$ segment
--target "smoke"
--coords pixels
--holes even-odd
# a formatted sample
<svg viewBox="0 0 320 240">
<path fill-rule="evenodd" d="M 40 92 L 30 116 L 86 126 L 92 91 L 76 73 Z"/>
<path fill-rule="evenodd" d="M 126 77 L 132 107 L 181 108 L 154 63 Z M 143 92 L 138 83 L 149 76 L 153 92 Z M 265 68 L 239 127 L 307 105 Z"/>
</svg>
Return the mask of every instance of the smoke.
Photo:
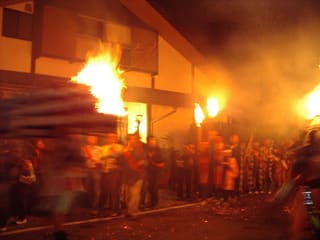
<svg viewBox="0 0 320 240">
<path fill-rule="evenodd" d="M 216 18 L 211 19 L 210 28 L 212 41 L 215 45 L 211 47 L 211 61 L 220 61 L 231 80 L 227 83 L 230 93 L 228 104 L 229 110 L 235 120 L 249 122 L 252 126 L 260 129 L 260 131 L 270 135 L 274 134 L 283 135 L 290 131 L 294 131 L 293 127 L 298 126 L 302 120 L 295 111 L 296 102 L 315 87 L 320 82 L 319 55 L 320 20 L 317 14 L 318 9 L 314 2 L 289 1 L 285 3 L 273 1 L 245 1 L 243 5 L 238 1 L 229 1 L 232 3 L 224 6 L 221 1 L 207 1 L 206 8 L 210 8 L 211 14 L 215 14 Z M 222 85 L 227 84 L 222 81 Z"/>
<path fill-rule="evenodd" d="M 256 129 L 264 134 L 275 135 L 285 135 L 289 132 L 293 132 L 303 123 L 303 119 L 295 112 L 296 102 L 313 89 L 320 81 L 320 70 L 318 66 L 320 62 L 320 47 L 318 43 L 320 36 L 320 2 L 316 0 L 292 0 L 288 1 L 270 0 L 188 0 L 184 1 L 176 0 L 147 0 L 157 7 L 161 12 L 196 48 L 210 59 L 207 67 L 211 83 L 206 83 L 198 88 L 212 95 L 223 94 L 226 98 L 226 109 L 235 121 Z"/>
</svg>

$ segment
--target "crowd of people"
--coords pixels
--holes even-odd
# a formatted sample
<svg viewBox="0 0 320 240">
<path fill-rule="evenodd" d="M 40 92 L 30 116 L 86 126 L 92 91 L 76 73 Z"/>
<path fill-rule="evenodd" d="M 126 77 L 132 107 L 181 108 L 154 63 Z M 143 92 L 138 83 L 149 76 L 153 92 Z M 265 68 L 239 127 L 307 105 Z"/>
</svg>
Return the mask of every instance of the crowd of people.
<svg viewBox="0 0 320 240">
<path fill-rule="evenodd" d="M 241 142 L 239 135 L 235 134 L 231 135 L 227 142 L 215 131 L 211 131 L 206 141 L 201 141 L 197 144 L 186 144 L 183 150 L 175 153 L 174 161 L 171 172 L 171 187 L 176 189 L 178 199 L 182 199 L 191 200 L 195 198 L 203 199 L 212 196 L 228 200 L 230 197 L 237 198 L 242 194 L 274 194 L 288 178 L 292 161 L 289 149 L 290 144 L 286 143 L 275 145 L 272 139 L 263 139 L 261 142 L 257 141 Z"/>
<path fill-rule="evenodd" d="M 79 193 L 85 193 L 91 214 L 96 215 L 107 210 L 108 215 L 115 216 L 124 213 L 127 217 L 134 218 L 137 212 L 146 208 L 155 208 L 159 202 L 158 189 L 158 183 L 161 169 L 164 168 L 164 161 L 155 136 L 149 136 L 146 143 L 141 142 L 138 134 L 128 134 L 125 145 L 119 143 L 116 133 L 109 133 L 104 136 L 88 136 L 85 143 L 81 142 L 79 137 L 73 138 L 68 137 L 56 139 L 38 139 L 32 144 L 21 143 L 13 149 L 14 154 L 7 169 L 10 169 L 7 180 L 6 191 L 1 191 L 1 195 L 5 195 L 6 203 L 1 202 L 1 230 L 5 231 L 9 218 L 17 224 L 27 223 L 27 216 L 31 203 L 38 209 L 45 210 L 50 212 L 55 229 L 60 229 L 64 221 L 64 216 L 70 209 Z"/>
<path fill-rule="evenodd" d="M 37 139 L 30 145 L 17 148 L 14 163 L 11 167 L 8 175 L 11 183 L 7 189 L 8 208 L 1 212 L 1 230 L 5 231 L 9 219 L 14 219 L 16 224 L 23 224 L 27 222 L 27 215 L 30 208 L 30 203 L 35 203 L 38 208 L 45 208 L 51 212 L 52 220 L 56 230 L 60 229 L 63 224 L 64 215 L 69 211 L 76 198 L 76 194 L 81 192 L 86 194 L 91 214 L 96 215 L 107 209 L 108 215 L 115 216 L 122 214 L 130 218 L 135 218 L 136 214 L 142 210 L 156 208 L 159 202 L 159 182 L 161 178 L 161 172 L 166 171 L 169 175 L 168 187 L 175 192 L 178 200 L 194 201 L 211 197 L 216 197 L 227 201 L 231 198 L 238 198 L 243 194 L 272 194 L 287 180 L 290 166 L 290 160 L 287 150 L 289 146 L 284 144 L 275 146 L 272 140 L 266 138 L 261 144 L 256 141 L 241 142 L 239 135 L 233 134 L 227 143 L 216 131 L 209 131 L 206 141 L 202 140 L 196 143 L 186 143 L 182 149 L 174 151 L 169 159 L 165 159 L 155 136 L 148 136 L 146 143 L 142 142 L 138 134 L 128 134 L 125 144 L 120 144 L 117 134 L 109 133 L 104 136 L 87 136 L 85 143 L 77 139 Z"/>
</svg>

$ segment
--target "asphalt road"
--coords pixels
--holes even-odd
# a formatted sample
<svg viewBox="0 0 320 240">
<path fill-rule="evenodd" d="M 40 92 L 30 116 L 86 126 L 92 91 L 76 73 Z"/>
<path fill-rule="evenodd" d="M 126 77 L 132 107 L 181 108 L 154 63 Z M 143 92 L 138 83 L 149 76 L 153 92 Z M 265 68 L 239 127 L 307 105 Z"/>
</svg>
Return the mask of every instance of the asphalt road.
<svg viewBox="0 0 320 240">
<path fill-rule="evenodd" d="M 70 222 L 66 228 L 70 240 L 172 240 L 170 239 L 179 240 L 204 240 L 208 239 L 221 240 L 246 239 L 247 240 L 265 240 L 263 239 L 281 240 L 288 239 L 287 231 L 288 227 L 288 217 L 283 211 L 267 209 L 264 200 L 258 197 L 253 198 L 251 197 L 226 205 L 216 200 L 212 200 L 186 205 L 164 208 L 152 211 L 147 211 L 138 216 L 136 220 L 130 220 L 121 216 L 116 218 L 98 218 L 75 222 Z M 17 231 L 10 234 L 0 235 L 0 239 L 13 240 L 23 240 L 48 239 L 43 236 L 50 231 L 46 226 L 42 228 L 26 228 L 21 232 Z"/>
</svg>

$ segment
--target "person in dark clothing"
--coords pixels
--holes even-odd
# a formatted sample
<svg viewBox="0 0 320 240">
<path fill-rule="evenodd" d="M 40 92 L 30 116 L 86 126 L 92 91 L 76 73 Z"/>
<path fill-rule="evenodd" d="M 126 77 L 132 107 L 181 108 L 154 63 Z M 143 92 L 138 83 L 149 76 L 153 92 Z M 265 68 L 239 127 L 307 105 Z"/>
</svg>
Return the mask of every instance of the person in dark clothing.
<svg viewBox="0 0 320 240">
<path fill-rule="evenodd" d="M 177 185 L 177 196 L 179 200 L 185 199 L 190 200 L 192 199 L 192 186 L 194 174 L 195 152 L 195 146 L 192 144 L 186 144 L 181 155 L 177 157 L 176 162 Z"/>
<path fill-rule="evenodd" d="M 43 183 L 41 187 L 41 195 L 43 199 L 49 199 L 52 201 L 40 203 L 40 208 L 42 208 L 48 212 L 51 218 L 52 230 L 53 231 L 52 235 L 55 240 L 61 239 L 66 240 L 67 238 L 67 234 L 64 228 L 64 220 L 65 216 L 71 209 L 75 200 L 79 194 L 84 192 L 83 179 L 85 176 L 85 171 L 84 166 L 85 160 L 81 151 L 81 142 L 79 136 L 68 135 L 63 137 L 52 139 L 45 139 L 46 147 L 42 161 Z"/>
<path fill-rule="evenodd" d="M 36 181 L 36 178 L 32 160 L 34 159 L 34 154 L 33 147 L 29 141 L 22 140 L 17 146 L 17 156 L 18 158 L 16 162 L 17 169 L 17 173 L 14 179 L 14 184 L 13 184 L 10 192 L 11 198 L 11 217 L 15 217 L 15 223 L 19 225 L 27 223 L 27 215 L 29 212 L 31 205 L 31 200 L 33 200 L 33 187 Z"/>
<path fill-rule="evenodd" d="M 146 152 L 148 165 L 147 166 L 147 191 L 149 194 L 150 198 L 150 202 L 148 206 L 148 207 L 153 208 L 157 206 L 159 200 L 158 193 L 159 178 L 160 176 L 161 170 L 164 166 L 164 163 L 162 158 L 161 151 L 158 145 L 157 140 L 154 136 L 149 136 L 147 139 Z"/>
<path fill-rule="evenodd" d="M 293 162 L 290 179 L 283 185 L 275 195 L 272 204 L 273 207 L 281 206 L 289 201 L 293 202 L 292 212 L 290 215 L 291 220 L 290 229 L 290 240 L 313 239 L 320 239 L 320 218 L 319 214 L 320 204 L 320 126 L 315 126 L 307 136 L 306 142 L 302 142 L 302 146 L 297 148 L 292 151 L 295 160 Z"/>
<path fill-rule="evenodd" d="M 1 181 L 0 184 L 0 232 L 3 232 L 7 230 L 7 226 L 8 220 L 10 217 L 9 204 L 10 188 L 10 184 L 7 182 Z"/>
<path fill-rule="evenodd" d="M 22 160 L 19 172 L 19 175 L 16 183 L 14 184 L 13 191 L 12 211 L 17 218 L 16 220 L 16 224 L 20 225 L 21 224 L 27 223 L 27 218 L 26 218 L 29 207 L 32 191 L 32 185 L 36 182 L 36 178 L 31 160 L 23 159 L 25 160 Z"/>
<path fill-rule="evenodd" d="M 126 216 L 130 218 L 134 218 L 139 211 L 139 206 L 141 194 L 145 172 L 145 168 L 147 163 L 146 160 L 146 156 L 145 149 L 139 139 L 139 136 L 136 134 L 129 134 L 127 138 L 127 145 L 124 149 L 124 158 L 125 162 L 124 173 L 124 181 L 126 192 L 126 201 L 127 211 Z"/>
<path fill-rule="evenodd" d="M 18 175 L 19 169 L 17 164 L 19 159 L 17 152 L 17 146 L 16 141 L 12 140 L 5 139 L 1 139 L 0 144 L 1 148 L 0 149 L 0 161 L 1 165 L 0 184 L 0 232 L 6 231 L 9 220 L 13 215 L 11 211 L 11 207 L 13 187 L 16 181 Z"/>
</svg>

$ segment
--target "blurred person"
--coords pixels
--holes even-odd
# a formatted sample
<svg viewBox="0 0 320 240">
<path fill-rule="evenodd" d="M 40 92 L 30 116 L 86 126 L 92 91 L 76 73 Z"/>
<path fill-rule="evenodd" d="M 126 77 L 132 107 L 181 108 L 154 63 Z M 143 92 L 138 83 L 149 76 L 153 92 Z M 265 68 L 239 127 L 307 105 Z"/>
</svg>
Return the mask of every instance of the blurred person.
<svg viewBox="0 0 320 240">
<path fill-rule="evenodd" d="M 216 163 L 215 158 L 215 141 L 218 136 L 218 132 L 214 130 L 209 130 L 208 133 L 207 140 L 208 138 L 209 154 L 210 159 L 209 168 L 209 172 L 208 181 L 209 183 L 213 183 L 213 173 L 214 173 L 213 169 L 215 168 L 214 164 Z M 209 191 L 210 195 L 214 195 L 216 194 L 216 190 L 213 184 L 212 184 L 211 188 L 209 185 Z"/>
<path fill-rule="evenodd" d="M 275 154 L 274 150 L 273 141 L 272 139 L 265 139 L 262 150 L 262 154 L 264 158 L 265 164 L 265 179 L 264 184 L 265 182 L 264 191 L 268 194 L 272 194 L 275 190 L 276 186 L 275 181 L 275 172 L 276 162 L 280 160 Z"/>
<path fill-rule="evenodd" d="M 87 136 L 87 143 L 82 149 L 85 159 L 85 164 L 87 172 L 87 175 L 85 179 L 85 184 L 88 197 L 91 209 L 91 213 L 95 215 L 98 214 L 98 211 L 101 193 L 101 154 L 102 148 L 98 144 L 98 136 Z"/>
<path fill-rule="evenodd" d="M 43 183 L 41 187 L 41 193 L 44 199 L 40 207 L 49 213 L 53 229 L 49 235 L 52 235 L 54 239 L 58 239 L 63 240 L 67 239 L 67 233 L 64 228 L 64 219 L 66 214 L 70 212 L 76 198 L 79 194 L 84 192 L 83 179 L 86 173 L 84 166 L 85 162 L 81 149 L 80 137 L 70 135 L 54 139 L 45 139 L 46 149 L 42 161 Z"/>
<path fill-rule="evenodd" d="M 21 159 L 20 161 L 19 172 L 17 180 L 13 187 L 12 210 L 12 211 L 16 217 L 15 223 L 19 225 L 27 223 L 27 215 L 30 208 L 30 203 L 32 191 L 32 186 L 36 180 L 36 176 L 33 168 L 32 161 L 28 159 Z"/>
<path fill-rule="evenodd" d="M 7 230 L 8 221 L 12 214 L 11 215 L 10 208 L 10 186 L 9 179 L 1 179 L 4 180 L 0 182 L 0 232 L 8 231 Z"/>
<path fill-rule="evenodd" d="M 194 144 L 188 143 L 190 144 L 185 144 L 181 154 L 177 156 L 175 164 L 176 166 L 177 194 L 178 200 L 182 200 L 184 199 L 188 200 L 192 200 L 194 192 L 194 187 L 193 187 L 195 156 L 196 153 Z"/>
<path fill-rule="evenodd" d="M 199 145 L 197 161 L 198 161 L 199 181 L 199 195 L 200 199 L 205 199 L 209 197 L 209 190 L 208 179 L 209 181 L 210 163 L 209 146 L 208 142 L 200 142 Z"/>
<path fill-rule="evenodd" d="M 236 179 L 238 178 L 239 174 L 239 168 L 238 163 L 236 159 L 232 154 L 232 150 L 228 149 L 224 151 L 224 160 L 222 164 L 225 166 L 224 182 L 223 186 L 224 194 L 224 200 L 226 201 L 231 197 L 235 196 L 239 193 L 236 192 Z"/>
<path fill-rule="evenodd" d="M 222 137 L 218 135 L 215 139 L 214 144 L 214 162 L 212 172 L 213 170 L 213 183 L 212 181 L 215 191 L 216 197 L 221 198 L 223 197 L 224 174 L 225 173 L 224 156 L 224 142 Z"/>
<path fill-rule="evenodd" d="M 1 148 L 2 147 L 1 151 L 0 158 L 3 164 L 3 168 L 0 177 L 0 232 L 3 232 L 7 230 L 8 226 L 11 222 L 15 222 L 16 218 L 16 211 L 12 211 L 12 205 L 14 197 L 15 189 L 14 187 L 17 183 L 17 179 L 19 175 L 19 167 L 20 157 L 16 141 L 12 140 L 6 140 L 2 142 Z"/>
<path fill-rule="evenodd" d="M 139 135 L 135 134 L 129 134 L 127 137 L 127 145 L 124 149 L 124 156 L 125 164 L 124 179 L 126 187 L 126 202 L 127 210 L 126 217 L 134 218 L 139 211 L 139 206 L 141 193 L 143 182 L 145 175 L 145 168 L 147 163 L 147 159 L 145 149 L 139 139 Z"/>
<path fill-rule="evenodd" d="M 230 137 L 230 146 L 232 157 L 234 157 L 236 159 L 238 167 L 239 167 L 239 174 L 237 178 L 235 180 L 235 194 L 239 197 L 240 197 L 240 193 L 243 192 L 243 187 L 244 171 L 244 167 L 243 154 L 242 150 L 243 150 L 240 145 L 240 139 L 239 135 L 235 134 L 232 134 Z"/>
<path fill-rule="evenodd" d="M 274 148 L 274 153 L 275 155 L 273 167 L 273 178 L 272 193 L 276 192 L 282 185 L 285 181 L 284 177 L 283 179 L 285 173 L 288 169 L 288 166 L 285 159 L 286 158 L 285 153 L 281 151 L 281 147 L 277 147 L 279 148 Z"/>
<path fill-rule="evenodd" d="M 247 185 L 248 193 L 251 194 L 256 193 L 254 192 L 257 191 L 258 180 L 257 182 L 258 176 L 258 159 L 257 161 L 258 154 L 258 150 L 257 148 L 259 147 L 257 142 L 254 142 L 252 148 L 251 146 L 249 150 L 247 146 L 245 157 L 244 156 L 246 163 Z"/>
<path fill-rule="evenodd" d="M 43 152 L 43 151 L 45 148 L 45 144 L 43 139 L 37 139 L 35 140 L 34 149 L 34 158 L 32 160 L 32 164 L 33 164 L 36 175 L 37 175 L 38 171 L 39 172 L 41 164 L 41 160 Z"/>
<path fill-rule="evenodd" d="M 150 199 L 150 201 L 147 207 L 150 208 L 154 208 L 158 205 L 159 199 L 159 195 L 158 191 L 159 187 L 159 179 L 161 171 L 164 167 L 164 163 L 161 152 L 160 148 L 159 148 L 157 140 L 155 136 L 148 136 L 147 139 L 146 149 L 147 163 L 148 161 L 146 174 L 147 184 L 147 191 L 149 195 Z"/>
<path fill-rule="evenodd" d="M 267 169 L 266 151 L 267 151 L 265 146 L 261 145 L 260 144 L 259 142 L 255 142 L 255 147 L 254 156 L 257 166 L 256 164 L 257 169 L 256 174 L 256 189 L 255 193 L 258 194 L 263 194 L 265 193 L 265 189 L 266 183 L 265 184 L 266 179 Z"/>
<path fill-rule="evenodd" d="M 290 240 L 316 239 L 320 239 L 320 217 L 319 213 L 320 207 L 320 131 L 319 127 L 311 128 L 309 133 L 306 136 L 307 140 L 300 143 L 300 146 L 296 146 L 294 150 L 293 150 L 295 158 L 292 167 L 290 179 L 286 182 L 274 196 L 273 206 L 280 206 L 291 201 L 293 202 L 290 217 Z"/>
<path fill-rule="evenodd" d="M 106 137 L 106 144 L 102 148 L 101 158 L 102 164 L 102 176 L 101 189 L 102 193 L 101 200 L 101 206 L 109 205 L 110 211 L 111 216 L 116 216 L 120 214 L 120 196 L 121 178 L 123 166 L 123 145 L 118 143 L 118 137 L 116 133 L 108 133 Z"/>
<path fill-rule="evenodd" d="M 14 184 L 12 185 L 11 194 L 11 212 L 15 222 L 18 225 L 27 223 L 27 214 L 30 212 L 31 202 L 34 198 L 32 195 L 34 194 L 33 190 L 34 188 L 33 186 L 36 181 L 36 177 L 32 162 L 32 160 L 30 160 L 34 158 L 34 150 L 32 145 L 28 140 L 23 140 L 17 144 L 17 154 L 18 158 L 17 162 L 17 170 Z"/>
<path fill-rule="evenodd" d="M 45 144 L 43 139 L 36 139 L 34 143 L 34 155 L 31 160 L 32 160 L 32 162 L 36 178 L 37 178 L 37 181 L 35 182 L 33 192 L 35 196 L 34 195 L 34 199 L 35 205 L 39 200 L 40 192 L 42 181 L 41 165 L 42 165 L 43 152 L 45 151 Z"/>
</svg>

